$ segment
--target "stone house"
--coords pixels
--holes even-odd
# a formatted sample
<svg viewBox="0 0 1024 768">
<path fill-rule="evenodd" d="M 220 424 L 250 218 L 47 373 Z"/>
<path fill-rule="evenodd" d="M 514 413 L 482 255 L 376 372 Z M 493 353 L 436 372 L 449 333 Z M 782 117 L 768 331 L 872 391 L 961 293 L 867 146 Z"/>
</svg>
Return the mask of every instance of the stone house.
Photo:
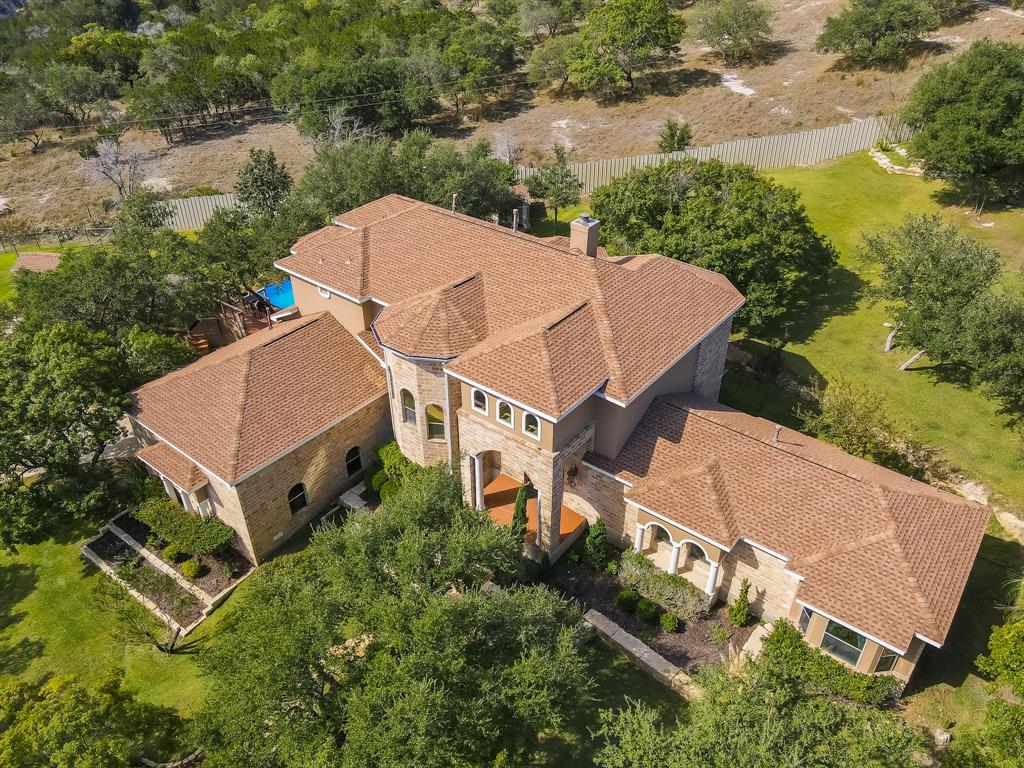
<svg viewBox="0 0 1024 768">
<path fill-rule="evenodd" d="M 164 477 L 169 494 L 228 520 L 257 560 L 358 477 L 343 460 L 354 445 L 364 452 L 392 432 L 406 456 L 423 465 L 447 461 L 461 474 L 466 500 L 507 524 L 519 486 L 529 489 L 527 548 L 556 560 L 598 518 L 621 546 L 632 546 L 719 599 L 733 599 L 743 578 L 751 580 L 753 610 L 767 619 L 789 617 L 815 645 L 858 670 L 909 677 L 924 646 L 944 643 L 988 520 L 984 508 L 846 454 L 828 445 L 717 404 L 732 322 L 744 299 L 724 276 L 655 254 L 613 258 L 598 246 L 599 222 L 585 215 L 571 224 L 569 237 L 539 238 L 393 194 L 339 216 L 330 225 L 301 238 L 276 266 L 290 277 L 299 319 L 256 334 L 138 390 L 135 422 L 152 443 L 139 456 Z M 272 384 L 260 387 L 225 374 L 212 376 L 210 359 L 239 360 L 294 336 L 293 348 Z M 303 478 L 309 495 L 297 515 L 289 515 L 290 488 Z M 207 431 L 220 420 L 226 422 L 218 458 L 198 453 L 211 447 Z M 256 435 L 273 444 L 253 459 L 238 449 Z M 331 348 L 301 333 L 313 327 L 330 336 Z M 175 436 L 157 422 L 156 411 L 179 426 Z M 164 392 L 162 409 L 151 404 L 155 390 Z"/>
</svg>

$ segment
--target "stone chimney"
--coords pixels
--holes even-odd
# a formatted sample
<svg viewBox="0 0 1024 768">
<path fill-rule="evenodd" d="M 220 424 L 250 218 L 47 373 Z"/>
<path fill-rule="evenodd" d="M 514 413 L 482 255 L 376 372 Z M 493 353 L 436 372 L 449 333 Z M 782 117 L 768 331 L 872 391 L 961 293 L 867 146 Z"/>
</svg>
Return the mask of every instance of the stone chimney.
<svg viewBox="0 0 1024 768">
<path fill-rule="evenodd" d="M 593 257 L 597 255 L 599 228 L 599 221 L 593 218 L 588 213 L 584 213 L 570 224 L 570 248 L 576 249 L 588 256 Z"/>
</svg>

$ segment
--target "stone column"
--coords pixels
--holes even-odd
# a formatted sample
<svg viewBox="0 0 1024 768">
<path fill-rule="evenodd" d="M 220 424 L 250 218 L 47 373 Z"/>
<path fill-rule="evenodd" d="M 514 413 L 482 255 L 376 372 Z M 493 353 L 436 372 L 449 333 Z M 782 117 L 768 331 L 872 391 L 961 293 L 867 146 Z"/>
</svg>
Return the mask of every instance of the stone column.
<svg viewBox="0 0 1024 768">
<path fill-rule="evenodd" d="M 634 541 L 634 550 L 637 552 L 641 552 L 643 547 L 643 541 L 645 529 L 641 524 L 637 523 Z"/>
<path fill-rule="evenodd" d="M 719 570 L 719 562 L 710 562 L 710 565 L 707 582 L 705 588 L 705 592 L 708 596 L 712 596 L 715 594 L 717 586 L 717 578 Z"/>
<path fill-rule="evenodd" d="M 473 456 L 474 468 L 474 478 L 476 507 L 479 511 L 485 509 L 483 478 L 483 453 L 478 453 Z"/>
<path fill-rule="evenodd" d="M 682 547 L 682 543 L 673 543 L 668 572 L 670 574 L 676 574 L 678 570 L 680 557 L 680 552 Z"/>
</svg>

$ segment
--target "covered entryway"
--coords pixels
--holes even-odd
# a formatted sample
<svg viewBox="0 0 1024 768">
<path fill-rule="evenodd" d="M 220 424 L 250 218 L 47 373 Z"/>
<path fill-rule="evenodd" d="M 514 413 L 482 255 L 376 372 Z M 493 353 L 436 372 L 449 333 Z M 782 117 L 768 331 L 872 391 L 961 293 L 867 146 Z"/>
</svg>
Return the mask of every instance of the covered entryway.
<svg viewBox="0 0 1024 768">
<path fill-rule="evenodd" d="M 707 575 L 702 589 L 710 596 L 716 592 L 719 569 L 719 562 L 708 554 L 711 549 L 707 543 L 698 541 L 676 527 L 656 519 L 638 520 L 634 540 L 634 550 L 645 555 L 659 567 L 671 574 L 685 575 L 692 580 L 694 565 L 699 562 L 707 567 Z M 713 554 L 718 557 L 720 553 L 716 549 Z"/>
</svg>

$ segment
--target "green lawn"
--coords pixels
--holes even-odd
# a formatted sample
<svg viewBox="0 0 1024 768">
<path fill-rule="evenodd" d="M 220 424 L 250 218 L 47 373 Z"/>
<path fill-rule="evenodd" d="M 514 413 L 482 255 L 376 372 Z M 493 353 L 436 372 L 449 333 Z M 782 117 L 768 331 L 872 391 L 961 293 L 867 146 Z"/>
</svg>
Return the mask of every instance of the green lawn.
<svg viewBox="0 0 1024 768">
<path fill-rule="evenodd" d="M 829 290 L 823 291 L 803 313 L 792 342 L 787 347 L 787 366 L 800 378 L 846 376 L 887 394 L 891 410 L 901 417 L 919 441 L 940 449 L 944 457 L 1019 506 L 1024 507 L 1024 455 L 1017 448 L 1020 440 L 1011 428 L 1011 418 L 997 402 L 957 382 L 955 373 L 923 360 L 910 371 L 900 372 L 897 367 L 914 351 L 900 347 L 887 355 L 882 353 L 888 317 L 883 304 L 872 305 L 857 292 L 877 277 L 877 266 L 861 264 L 855 254 L 863 233 L 897 223 L 909 212 L 939 212 L 980 239 L 999 249 L 1015 271 L 1024 259 L 1024 210 L 1014 209 L 983 215 L 981 222 L 992 227 L 976 226 L 974 216 L 937 202 L 942 187 L 922 179 L 885 173 L 863 152 L 824 167 L 777 170 L 772 174 L 781 182 L 799 189 L 816 228 L 829 237 L 840 253 L 840 263 Z"/>
<path fill-rule="evenodd" d="M 15 253 L 0 253 L 0 301 L 7 299 L 12 291 L 12 276 L 11 269 L 16 258 Z"/>
<path fill-rule="evenodd" d="M 558 221 L 556 225 L 553 219 L 553 211 L 549 210 L 549 217 L 537 219 L 531 222 L 530 234 L 540 237 L 548 237 L 556 235 L 569 236 L 569 223 L 582 213 L 590 210 L 587 204 L 579 205 L 558 210 Z"/>
</svg>

